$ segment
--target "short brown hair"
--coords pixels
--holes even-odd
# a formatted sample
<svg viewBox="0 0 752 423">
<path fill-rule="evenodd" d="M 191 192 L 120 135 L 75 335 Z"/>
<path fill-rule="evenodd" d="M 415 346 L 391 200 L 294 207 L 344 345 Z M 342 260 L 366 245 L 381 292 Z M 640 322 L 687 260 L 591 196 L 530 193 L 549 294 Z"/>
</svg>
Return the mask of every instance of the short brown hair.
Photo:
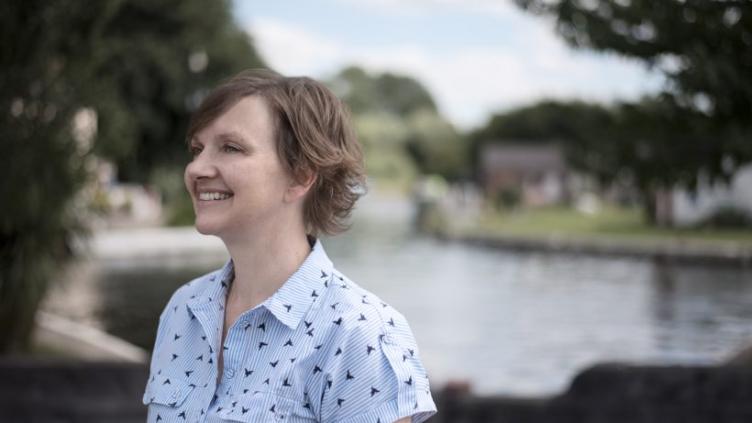
<svg viewBox="0 0 752 423">
<path fill-rule="evenodd" d="M 252 69 L 241 72 L 223 83 L 208 94 L 191 117 L 187 133 L 188 142 L 199 132 L 242 99 L 256 94 L 265 100 L 275 119 L 277 151 L 283 165 L 292 177 L 302 182 L 308 175 L 315 174 L 316 179 L 306 197 L 304 205 L 304 221 L 308 234 L 315 235 L 322 233 L 332 235 L 348 229 L 347 220 L 357 200 L 365 191 L 365 178 L 362 151 L 350 123 L 350 116 L 344 103 L 322 84 L 308 77 L 286 77 L 269 70 Z"/>
</svg>

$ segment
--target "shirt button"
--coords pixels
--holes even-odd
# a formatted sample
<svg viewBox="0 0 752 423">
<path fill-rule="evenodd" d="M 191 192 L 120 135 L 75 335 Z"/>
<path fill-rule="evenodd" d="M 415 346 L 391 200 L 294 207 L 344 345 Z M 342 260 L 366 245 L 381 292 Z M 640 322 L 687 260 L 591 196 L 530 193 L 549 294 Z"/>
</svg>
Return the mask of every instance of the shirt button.
<svg viewBox="0 0 752 423">
<path fill-rule="evenodd" d="M 230 368 L 226 368 L 224 374 L 225 372 L 225 377 L 227 377 L 229 379 L 233 378 L 235 374 L 235 373 L 234 369 Z"/>
<path fill-rule="evenodd" d="M 390 335 L 388 334 L 383 337 L 383 341 L 387 344 L 394 344 L 394 338 Z"/>
</svg>

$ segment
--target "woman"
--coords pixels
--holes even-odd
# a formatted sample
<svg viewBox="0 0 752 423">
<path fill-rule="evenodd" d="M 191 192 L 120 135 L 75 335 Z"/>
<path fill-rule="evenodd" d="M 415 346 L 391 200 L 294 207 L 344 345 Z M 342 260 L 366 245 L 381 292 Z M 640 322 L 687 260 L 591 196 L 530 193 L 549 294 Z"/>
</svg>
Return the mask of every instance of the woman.
<svg viewBox="0 0 752 423">
<path fill-rule="evenodd" d="M 334 268 L 316 235 L 340 233 L 364 183 L 361 152 L 341 102 L 323 85 L 308 78 L 287 78 L 268 71 L 245 71 L 210 92 L 192 118 L 187 136 L 193 158 L 185 169 L 185 183 L 193 201 L 198 232 L 219 236 L 227 248 L 231 258 L 222 269 L 198 278 L 177 289 L 161 315 L 144 400 L 149 409 L 148 421 L 249 422 L 422 422 L 436 411 L 413 336 L 404 316 L 372 294 L 355 284 Z"/>
</svg>

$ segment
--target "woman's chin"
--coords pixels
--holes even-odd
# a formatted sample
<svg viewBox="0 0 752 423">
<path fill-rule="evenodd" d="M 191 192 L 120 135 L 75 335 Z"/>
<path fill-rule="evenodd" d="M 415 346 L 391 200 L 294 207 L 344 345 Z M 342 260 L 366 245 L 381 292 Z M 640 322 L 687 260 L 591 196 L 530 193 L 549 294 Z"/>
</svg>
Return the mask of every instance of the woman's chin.
<svg viewBox="0 0 752 423">
<path fill-rule="evenodd" d="M 196 219 L 195 226 L 196 230 L 200 233 L 204 235 L 218 235 L 219 231 L 219 226 L 210 222 L 205 222 L 200 219 Z"/>
</svg>

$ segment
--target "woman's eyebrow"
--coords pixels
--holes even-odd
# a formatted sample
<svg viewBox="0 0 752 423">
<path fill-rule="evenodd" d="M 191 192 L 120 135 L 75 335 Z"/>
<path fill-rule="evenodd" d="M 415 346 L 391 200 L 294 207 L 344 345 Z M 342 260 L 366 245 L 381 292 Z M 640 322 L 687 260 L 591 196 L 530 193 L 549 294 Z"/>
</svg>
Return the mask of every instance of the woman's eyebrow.
<svg viewBox="0 0 752 423">
<path fill-rule="evenodd" d="M 222 141 L 239 142 L 237 143 L 247 144 L 245 139 L 240 133 L 233 131 L 228 132 L 224 132 L 216 135 L 215 138 L 217 140 Z"/>
</svg>

